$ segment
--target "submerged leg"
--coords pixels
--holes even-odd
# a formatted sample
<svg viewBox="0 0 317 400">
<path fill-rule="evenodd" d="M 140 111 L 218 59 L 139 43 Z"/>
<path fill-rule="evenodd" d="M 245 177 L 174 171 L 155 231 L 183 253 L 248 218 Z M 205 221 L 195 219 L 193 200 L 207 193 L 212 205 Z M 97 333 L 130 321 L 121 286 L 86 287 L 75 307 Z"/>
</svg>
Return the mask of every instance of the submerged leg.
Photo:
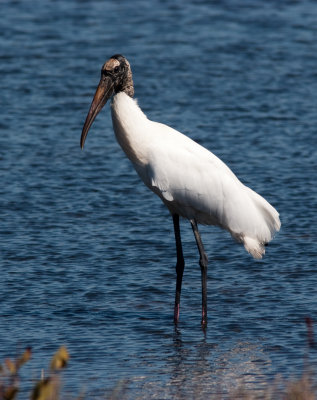
<svg viewBox="0 0 317 400">
<path fill-rule="evenodd" d="M 176 292 L 175 296 L 174 317 L 174 323 L 177 324 L 179 319 L 180 301 L 181 290 L 183 274 L 185 263 L 184 265 L 184 260 L 181 240 L 179 220 L 179 214 L 173 214 L 173 220 L 175 237 L 176 245 L 177 256 L 176 271 L 177 276 L 176 279 Z"/>
<path fill-rule="evenodd" d="M 205 253 L 203 245 L 196 221 L 194 219 L 190 220 L 195 237 L 200 256 L 200 260 L 199 262 L 201 270 L 202 292 L 202 320 L 201 322 L 203 326 L 207 326 L 207 271 L 208 259 L 206 253 Z"/>
</svg>

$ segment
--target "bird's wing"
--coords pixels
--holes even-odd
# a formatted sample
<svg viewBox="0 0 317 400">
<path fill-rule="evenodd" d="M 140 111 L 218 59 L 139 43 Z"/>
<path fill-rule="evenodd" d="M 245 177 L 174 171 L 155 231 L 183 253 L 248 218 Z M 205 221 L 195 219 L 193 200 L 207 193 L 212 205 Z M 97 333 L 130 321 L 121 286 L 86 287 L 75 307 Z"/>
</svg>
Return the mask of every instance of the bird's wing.
<svg viewBox="0 0 317 400">
<path fill-rule="evenodd" d="M 223 210 L 229 185 L 235 186 L 240 185 L 239 181 L 229 168 L 218 158 L 213 154 L 186 136 L 162 124 L 157 124 L 160 131 L 159 139 L 154 135 L 149 157 L 148 175 L 152 187 L 160 191 L 161 197 L 168 202 L 172 202 L 183 209 L 187 209 L 186 217 L 194 218 L 193 212 L 206 214 L 206 217 L 213 218 L 221 225 Z"/>
<path fill-rule="evenodd" d="M 148 171 L 149 187 L 160 196 L 171 211 L 190 219 L 195 218 L 199 223 L 218 225 L 227 230 L 237 239 L 242 241 L 244 236 L 255 238 L 264 243 L 270 240 L 273 234 L 279 227 L 278 213 L 265 199 L 242 184 L 229 168 L 216 156 L 186 136 L 162 124 L 157 124 L 156 129 L 161 134 L 154 136 L 149 156 Z"/>
</svg>

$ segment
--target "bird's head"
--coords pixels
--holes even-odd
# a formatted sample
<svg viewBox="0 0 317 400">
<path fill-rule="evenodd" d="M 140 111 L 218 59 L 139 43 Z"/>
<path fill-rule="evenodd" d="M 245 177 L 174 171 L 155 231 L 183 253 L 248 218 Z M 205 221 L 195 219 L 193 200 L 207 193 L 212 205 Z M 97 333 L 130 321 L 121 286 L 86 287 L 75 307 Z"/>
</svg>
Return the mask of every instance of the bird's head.
<svg viewBox="0 0 317 400">
<path fill-rule="evenodd" d="M 129 63 L 124 56 L 116 54 L 109 59 L 103 66 L 101 70 L 101 77 L 84 124 L 80 142 L 81 148 L 83 148 L 89 130 L 95 118 L 111 96 L 122 91 L 133 97 L 134 91 L 131 68 Z"/>
</svg>

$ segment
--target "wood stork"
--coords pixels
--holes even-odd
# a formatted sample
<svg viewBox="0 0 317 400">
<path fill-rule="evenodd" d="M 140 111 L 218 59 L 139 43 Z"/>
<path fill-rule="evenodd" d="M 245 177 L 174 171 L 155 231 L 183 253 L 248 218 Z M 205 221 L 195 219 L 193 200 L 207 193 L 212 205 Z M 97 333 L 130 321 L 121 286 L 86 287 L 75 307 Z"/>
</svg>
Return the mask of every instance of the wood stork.
<svg viewBox="0 0 317 400">
<path fill-rule="evenodd" d="M 88 132 L 95 118 L 110 97 L 113 96 L 111 111 L 114 131 L 118 142 L 147 187 L 160 197 L 172 215 L 175 235 L 177 256 L 176 269 L 176 290 L 174 312 L 174 321 L 177 325 L 179 318 L 180 297 L 184 265 L 184 261 L 179 224 L 179 215 L 190 221 L 200 256 L 202 288 L 202 323 L 205 327 L 207 323 L 207 258 L 197 225 L 198 223 L 218 226 L 229 231 L 233 238 L 244 245 L 245 249 L 255 258 L 262 258 L 265 252 L 264 246 L 273 238 L 274 233 L 280 229 L 279 213 L 262 197 L 241 183 L 231 170 L 218 158 L 212 153 L 186 136 L 166 125 L 149 120 L 133 98 L 134 88 L 130 64 L 124 56 L 117 54 L 106 61 L 101 70 L 101 78 L 83 127 L 81 138 L 81 148 L 83 148 Z"/>
</svg>

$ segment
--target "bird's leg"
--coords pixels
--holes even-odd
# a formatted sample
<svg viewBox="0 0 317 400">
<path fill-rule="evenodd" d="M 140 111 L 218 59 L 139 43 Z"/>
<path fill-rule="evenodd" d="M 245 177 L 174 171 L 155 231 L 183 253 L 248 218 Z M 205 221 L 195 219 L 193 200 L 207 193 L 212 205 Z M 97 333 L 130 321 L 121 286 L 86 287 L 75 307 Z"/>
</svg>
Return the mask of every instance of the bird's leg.
<svg viewBox="0 0 317 400">
<path fill-rule="evenodd" d="M 177 276 L 176 279 L 176 292 L 175 296 L 174 317 L 174 323 L 177 324 L 179 319 L 180 303 L 180 299 L 182 282 L 184 267 L 185 266 L 184 261 L 182 246 L 181 240 L 179 220 L 179 214 L 173 214 L 173 221 L 175 237 L 176 245 L 177 256 L 176 271 Z"/>
<path fill-rule="evenodd" d="M 200 260 L 199 262 L 201 270 L 202 292 L 202 320 L 201 322 L 204 327 L 207 325 L 207 271 L 208 259 L 206 254 L 204 250 L 204 248 L 198 228 L 196 220 L 192 219 L 193 220 L 190 220 L 193 231 L 195 236 L 196 242 L 200 255 Z"/>
</svg>

